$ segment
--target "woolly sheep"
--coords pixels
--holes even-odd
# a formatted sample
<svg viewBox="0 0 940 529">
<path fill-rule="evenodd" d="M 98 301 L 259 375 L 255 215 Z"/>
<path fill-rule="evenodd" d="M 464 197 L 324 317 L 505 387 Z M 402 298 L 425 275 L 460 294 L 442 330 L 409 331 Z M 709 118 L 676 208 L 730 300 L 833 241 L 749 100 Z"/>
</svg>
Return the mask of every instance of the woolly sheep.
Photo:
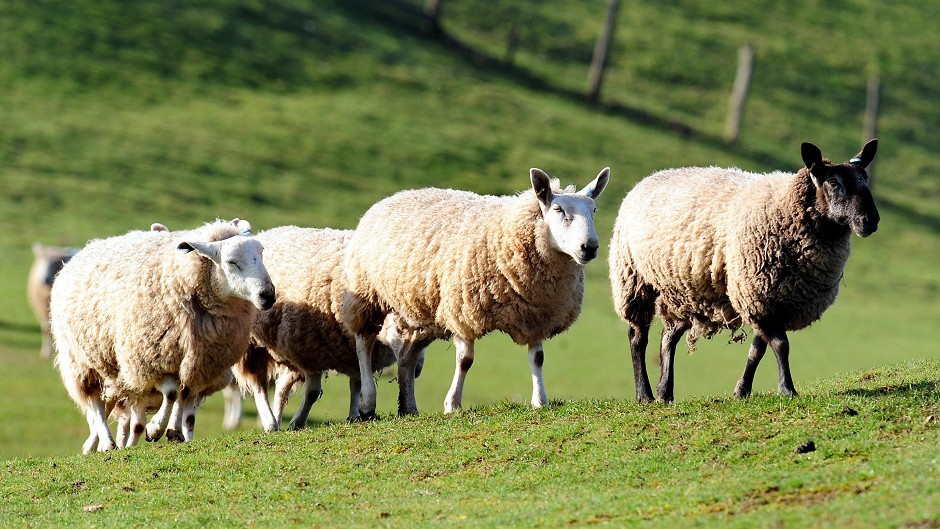
<svg viewBox="0 0 940 529">
<path fill-rule="evenodd" d="M 27 284 L 27 298 L 31 308 L 40 324 L 42 336 L 42 343 L 40 353 L 41 357 L 47 359 L 52 356 L 52 338 L 50 330 L 49 313 L 50 292 L 56 275 L 62 267 L 79 249 L 73 248 L 48 247 L 37 242 L 32 245 L 34 260 L 29 273 Z"/>
<path fill-rule="evenodd" d="M 385 314 L 395 313 L 406 342 L 399 352 L 399 414 L 416 414 L 413 370 L 419 350 L 435 339 L 452 337 L 456 347 L 456 375 L 443 405 L 447 413 L 461 408 L 464 379 L 474 359 L 474 341 L 493 331 L 506 332 L 515 343 L 528 346 L 533 385 L 532 406 L 539 407 L 547 403 L 542 374 L 543 341 L 568 329 L 580 314 L 584 287 L 584 265 L 596 257 L 599 245 L 594 227 L 595 199 L 601 194 L 609 179 L 609 167 L 602 170 L 592 182 L 579 192 L 558 189 L 558 181 L 536 167 L 530 170 L 531 189 L 514 196 L 481 196 L 470 192 L 429 188 L 400 192 L 375 204 L 365 213 L 349 243 L 344 262 L 347 291 L 343 300 L 342 317 L 356 341 L 362 379 L 361 416 L 374 417 L 376 391 L 369 354 Z"/>
<path fill-rule="evenodd" d="M 266 248 L 265 265 L 278 291 L 278 300 L 270 310 L 258 314 L 252 330 L 253 349 L 235 368 L 236 380 L 254 395 L 263 427 L 268 431 L 278 429 L 282 412 L 292 385 L 299 375 L 306 381 L 303 402 L 289 424 L 290 429 L 302 428 L 306 423 L 311 407 L 322 395 L 322 377 L 326 371 L 333 370 L 350 377 L 350 420 L 358 418 L 358 401 L 360 390 L 360 371 L 353 337 L 347 333 L 340 320 L 340 307 L 343 294 L 341 260 L 352 231 L 285 226 L 261 232 L 256 237 Z M 371 357 L 373 369 L 377 371 L 394 363 L 396 357 L 388 346 L 375 347 Z M 275 401 L 273 411 L 267 399 L 268 378 L 275 367 L 281 371 L 276 375 Z"/>
<path fill-rule="evenodd" d="M 250 236 L 250 224 L 237 220 L 233 222 L 217 221 L 190 232 L 138 231 L 107 239 L 92 241 L 64 266 L 53 286 L 51 306 L 52 328 L 58 352 L 56 360 L 67 391 L 87 417 L 91 434 L 82 451 L 107 451 L 116 447 L 106 422 L 108 406 L 125 397 L 141 416 L 155 388 L 163 395 L 163 404 L 147 428 L 148 438 L 157 438 L 165 431 L 171 440 L 191 440 L 196 408 L 203 397 L 227 385 L 231 377 L 230 368 L 247 349 L 250 325 L 258 309 L 268 309 L 275 301 L 274 288 L 261 260 L 262 244 Z M 139 436 L 144 425 L 134 424 L 134 432 Z"/>
<path fill-rule="evenodd" d="M 831 164 L 814 144 L 802 143 L 802 158 L 805 166 L 796 173 L 753 174 L 734 168 L 690 168 L 663 170 L 647 177 L 626 195 L 615 223 L 609 261 L 614 304 L 621 319 L 630 324 L 629 335 L 638 402 L 653 401 L 645 364 L 645 351 L 654 309 L 664 323 L 660 355 L 661 373 L 656 395 L 665 403 L 673 400 L 673 362 L 677 343 L 688 329 L 690 349 L 699 336 L 712 336 L 723 328 L 734 330 L 747 323 L 755 330 L 745 369 L 734 394 L 741 398 L 751 394 L 753 375 L 769 343 L 778 361 L 780 395 L 796 395 L 788 364 L 789 346 L 786 332 L 802 329 L 819 319 L 836 298 L 850 248 L 851 232 L 865 238 L 877 229 L 879 218 L 865 170 L 875 156 L 878 140 L 871 140 L 849 163 Z"/>
</svg>

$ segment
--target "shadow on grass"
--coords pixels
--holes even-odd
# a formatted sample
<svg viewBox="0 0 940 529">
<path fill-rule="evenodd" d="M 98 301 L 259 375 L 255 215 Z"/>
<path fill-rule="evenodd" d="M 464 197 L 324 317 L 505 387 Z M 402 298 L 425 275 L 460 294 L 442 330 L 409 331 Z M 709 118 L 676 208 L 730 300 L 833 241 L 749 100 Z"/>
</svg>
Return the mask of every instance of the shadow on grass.
<svg viewBox="0 0 940 529">
<path fill-rule="evenodd" d="M 38 324 L 26 324 L 0 320 L 0 331 L 6 330 L 18 332 L 31 333 L 39 333 L 40 329 Z"/>
<path fill-rule="evenodd" d="M 887 385 L 874 388 L 856 388 L 847 390 L 837 393 L 837 395 L 846 395 L 870 398 L 892 394 L 900 396 L 929 395 L 934 395 L 940 388 L 940 382 L 934 381 L 922 381 L 910 384 L 901 384 Z"/>
<path fill-rule="evenodd" d="M 878 197 L 876 201 L 879 208 L 892 211 L 908 219 L 913 223 L 917 224 L 935 232 L 940 232 L 940 215 L 932 215 L 923 213 L 916 211 L 910 207 L 893 201 L 885 197 Z"/>
</svg>

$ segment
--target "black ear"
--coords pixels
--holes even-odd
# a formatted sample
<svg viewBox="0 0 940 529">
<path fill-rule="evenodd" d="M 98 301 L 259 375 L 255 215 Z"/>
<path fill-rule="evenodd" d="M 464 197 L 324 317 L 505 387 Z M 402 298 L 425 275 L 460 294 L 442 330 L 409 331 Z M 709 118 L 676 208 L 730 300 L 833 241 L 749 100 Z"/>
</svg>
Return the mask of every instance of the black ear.
<svg viewBox="0 0 940 529">
<path fill-rule="evenodd" d="M 810 142 L 803 142 L 801 145 L 801 153 L 804 164 L 809 170 L 814 183 L 819 188 L 824 181 L 828 172 L 828 168 L 824 162 L 819 148 Z"/>
<path fill-rule="evenodd" d="M 852 164 L 862 168 L 867 168 L 873 160 L 877 150 L 878 140 L 875 138 L 866 143 L 861 152 L 860 152 L 850 160 Z"/>
<path fill-rule="evenodd" d="M 548 206 L 552 199 L 552 195 L 550 177 L 543 171 L 537 168 L 530 168 L 530 177 L 533 189 L 539 201 L 544 207 Z"/>
</svg>

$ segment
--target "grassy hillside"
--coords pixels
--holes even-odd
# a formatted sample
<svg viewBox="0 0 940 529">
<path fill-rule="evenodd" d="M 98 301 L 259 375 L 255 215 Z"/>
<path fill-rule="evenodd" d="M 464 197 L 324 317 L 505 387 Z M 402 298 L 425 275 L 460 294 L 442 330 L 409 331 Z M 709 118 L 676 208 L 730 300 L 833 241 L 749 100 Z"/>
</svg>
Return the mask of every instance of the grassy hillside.
<svg viewBox="0 0 940 529">
<path fill-rule="evenodd" d="M 728 398 L 694 398 L 670 406 L 646 406 L 609 399 L 568 400 L 538 411 L 516 403 L 489 405 L 449 416 L 436 413 L 416 418 L 388 418 L 369 424 L 337 424 L 303 431 L 269 434 L 246 432 L 186 444 L 145 446 L 111 454 L 7 461 L 0 496 L 0 524 L 28 527 L 98 526 L 197 527 L 211 526 L 530 527 L 588 526 L 598 524 L 637 527 L 937 527 L 940 523 L 940 469 L 937 462 L 940 361 L 913 362 L 846 375 L 809 386 L 796 400 L 763 395 L 744 402 Z M 815 451 L 796 452 L 810 440 Z"/>
<path fill-rule="evenodd" d="M 800 140 L 814 140 L 832 159 L 845 159 L 859 150 L 865 79 L 870 72 L 882 75 L 884 94 L 875 194 L 884 220 L 873 238 L 856 240 L 839 301 L 816 326 L 792 336 L 792 367 L 798 388 L 824 375 L 939 354 L 929 327 L 940 318 L 940 180 L 937 176 L 938 78 L 931 74 L 940 54 L 932 44 L 939 8 L 919 2 L 763 3 L 724 7 L 708 1 L 625 3 L 601 107 L 589 108 L 579 98 L 605 3 L 445 2 L 443 29 L 462 44 L 425 34 L 416 18 L 391 2 L 219 0 L 206 7 L 187 2 L 13 1 L 0 4 L 0 116 L 0 227 L 0 359 L 7 367 L 0 375 L 8 396 L 0 401 L 0 457 L 70 453 L 78 448 L 85 428 L 48 363 L 38 361 L 39 333 L 23 295 L 32 241 L 69 245 L 162 222 L 179 229 L 217 217 L 248 217 L 258 230 L 282 224 L 351 228 L 370 204 L 400 189 L 433 185 L 508 194 L 528 186 L 527 168 L 538 165 L 568 183 L 587 183 L 604 165 L 613 167 L 611 184 L 599 201 L 598 232 L 609 233 L 620 198 L 641 177 L 665 166 L 734 165 L 751 170 L 798 169 Z M 572 330 L 547 344 L 546 380 L 550 398 L 626 398 L 633 394 L 624 328 L 611 311 L 604 251 L 588 268 L 588 291 L 582 317 Z M 483 339 L 466 389 L 465 404 L 526 400 L 530 388 L 525 353 L 502 336 Z M 677 397 L 729 394 L 743 366 L 746 345 L 729 345 L 724 334 L 677 361 Z M 758 61 L 741 144 L 731 149 L 719 141 L 737 46 L 750 40 L 756 46 Z M 453 368 L 453 346 L 440 342 L 431 349 L 417 399 L 423 411 L 439 411 Z M 345 381 L 332 378 L 313 415 L 324 420 L 345 417 Z M 518 21 L 519 47 L 510 65 L 479 58 L 502 58 L 509 24 Z M 217 400 L 200 415 L 199 437 L 218 433 Z M 771 358 L 757 376 L 756 390 L 776 387 Z M 381 384 L 380 407 L 387 412 L 395 407 L 394 385 Z"/>
</svg>

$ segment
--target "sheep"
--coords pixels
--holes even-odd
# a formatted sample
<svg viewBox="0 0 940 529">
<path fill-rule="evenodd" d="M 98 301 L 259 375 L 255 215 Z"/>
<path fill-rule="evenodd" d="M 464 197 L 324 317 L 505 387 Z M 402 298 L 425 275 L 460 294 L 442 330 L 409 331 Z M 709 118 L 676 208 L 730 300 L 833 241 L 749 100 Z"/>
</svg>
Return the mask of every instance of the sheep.
<svg viewBox="0 0 940 529">
<path fill-rule="evenodd" d="M 375 417 L 376 385 L 367 374 L 373 370 L 369 356 L 385 314 L 396 313 L 404 342 L 399 353 L 399 415 L 419 413 L 414 395 L 415 352 L 436 339 L 453 338 L 456 348 L 456 373 L 444 402 L 445 413 L 461 409 L 464 380 L 474 358 L 474 341 L 493 331 L 505 331 L 516 344 L 527 345 L 533 384 L 531 404 L 539 408 L 547 403 L 542 373 L 544 356 L 542 342 L 568 329 L 580 314 L 584 288 L 584 266 L 597 256 L 599 245 L 594 227 L 595 201 L 608 183 L 610 168 L 604 168 L 591 183 L 577 193 L 573 187 L 560 191 L 558 181 L 536 167 L 530 170 L 531 189 L 514 196 L 482 196 L 464 191 L 431 188 L 399 192 L 375 204 L 363 215 L 348 246 L 344 261 L 346 292 L 343 299 L 342 318 L 355 339 L 362 380 L 360 415 L 366 419 Z"/>
<path fill-rule="evenodd" d="M 638 402 L 654 400 L 645 367 L 645 351 L 654 309 L 664 323 L 660 355 L 661 371 L 657 391 L 659 401 L 673 401 L 673 364 L 677 343 L 687 330 L 690 351 L 700 336 L 710 337 L 724 329 L 736 330 L 746 323 L 755 331 L 743 374 L 733 393 L 740 398 L 750 396 L 754 373 L 769 343 L 778 361 L 778 394 L 797 396 L 789 368 L 789 343 L 785 332 L 800 330 L 815 322 L 835 300 L 850 251 L 850 234 L 868 237 L 878 228 L 879 216 L 864 171 L 876 155 L 877 139 L 871 140 L 847 163 L 832 164 L 813 143 L 802 143 L 801 152 L 805 167 L 794 173 L 753 174 L 734 168 L 685 168 L 660 171 L 645 178 L 625 196 L 615 223 L 608 259 L 615 311 L 629 326 L 629 338 Z"/>
<path fill-rule="evenodd" d="M 341 259 L 353 231 L 286 226 L 263 231 L 256 238 L 266 247 L 265 264 L 278 291 L 278 300 L 271 309 L 257 315 L 251 333 L 253 348 L 234 368 L 239 385 L 253 393 L 263 427 L 268 431 L 277 430 L 288 394 L 298 378 L 304 378 L 305 388 L 303 401 L 288 425 L 292 430 L 305 426 L 311 407 L 322 395 L 322 376 L 329 369 L 350 376 L 350 404 L 349 421 L 358 418 L 360 375 L 354 340 L 340 322 L 340 306 L 343 293 Z M 373 369 L 379 370 L 396 362 L 394 352 L 385 344 L 375 348 L 371 357 Z M 270 406 L 267 395 L 268 377 L 277 368 L 274 409 Z M 386 344 L 395 338 L 384 338 Z"/>
<path fill-rule="evenodd" d="M 64 266 L 53 286 L 51 297 L 52 329 L 57 349 L 56 363 L 69 394 L 86 416 L 91 433 L 82 451 L 107 451 L 116 447 L 105 420 L 118 399 L 127 398 L 134 417 L 144 415 L 154 388 L 164 396 L 155 418 L 146 427 L 148 439 L 158 439 L 165 430 L 169 440 L 192 440 L 195 411 L 202 398 L 230 383 L 232 366 L 247 349 L 250 326 L 257 311 L 272 307 L 276 292 L 262 261 L 262 244 L 250 236 L 250 224 L 237 218 L 234 222 L 216 221 L 189 232 L 135 231 L 124 235 L 91 242 Z M 134 431 L 139 434 L 143 424 L 134 424 Z"/>
<path fill-rule="evenodd" d="M 32 245 L 34 260 L 29 273 L 27 284 L 27 298 L 31 308 L 40 324 L 42 339 L 40 354 L 42 358 L 47 359 L 51 358 L 52 352 L 52 339 L 49 320 L 49 304 L 51 288 L 56 275 L 65 263 L 77 252 L 79 248 L 69 248 L 49 247 L 37 242 Z"/>
</svg>

